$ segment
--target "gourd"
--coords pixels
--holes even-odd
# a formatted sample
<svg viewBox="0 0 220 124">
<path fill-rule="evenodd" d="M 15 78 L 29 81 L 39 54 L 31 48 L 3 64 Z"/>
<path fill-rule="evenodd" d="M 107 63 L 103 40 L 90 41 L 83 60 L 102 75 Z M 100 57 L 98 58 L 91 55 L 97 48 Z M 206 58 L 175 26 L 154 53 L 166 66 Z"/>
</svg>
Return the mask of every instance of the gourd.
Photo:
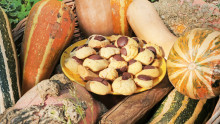
<svg viewBox="0 0 220 124">
<path fill-rule="evenodd" d="M 76 10 L 80 28 L 85 35 L 89 36 L 93 34 L 100 34 L 105 36 L 109 36 L 113 34 L 119 34 L 131 36 L 131 30 L 126 18 L 126 11 L 128 6 L 131 2 L 132 0 L 82 0 L 75 0 L 76 6 Z"/>
<path fill-rule="evenodd" d="M 92 97 L 87 90 L 76 83 L 72 83 L 68 78 L 66 78 L 64 74 L 57 74 L 48 79 L 44 80 L 40 82 L 21 97 L 17 103 L 2 116 L 0 116 L 0 123 L 13 123 L 26 123 L 24 122 L 33 123 L 50 123 L 54 122 L 61 123 L 71 122 L 73 123 L 79 122 L 79 124 L 85 123 L 94 124 L 98 118 L 101 112 L 106 112 L 106 108 L 94 99 Z"/>
<path fill-rule="evenodd" d="M 23 75 L 22 80 L 22 94 L 23 94 L 30 89 L 36 84 L 42 80 L 50 77 L 51 74 L 64 48 L 69 44 L 74 32 L 75 24 L 74 15 L 70 8 L 61 1 L 53 0 L 43 0 L 36 3 L 31 10 L 28 18 L 24 34 L 22 45 L 22 61 L 23 67 L 22 71 Z"/>
<path fill-rule="evenodd" d="M 180 93 L 175 89 L 173 89 L 169 94 L 162 102 L 156 110 L 152 117 L 147 123 L 148 124 L 162 124 L 160 123 L 167 124 L 185 124 L 183 123 L 190 124 L 200 124 L 204 123 L 208 120 L 211 115 L 217 100 L 215 99 L 206 99 L 200 100 L 190 99 L 189 97 L 185 96 Z"/>
<path fill-rule="evenodd" d="M 167 67 L 169 79 L 176 89 L 181 93 L 191 98 L 196 99 L 208 99 L 220 95 L 220 81 L 219 83 L 220 77 L 220 32 L 214 30 L 208 29 L 196 28 L 186 33 L 182 36 L 178 38 L 178 39 L 174 44 L 169 54 L 167 61 Z"/>
<path fill-rule="evenodd" d="M 127 10 L 127 19 L 136 36 L 146 41 L 154 43 L 162 47 L 165 53 L 165 57 L 167 57 L 172 46 L 177 39 L 177 37 L 172 34 L 167 28 L 164 24 L 162 20 L 160 18 L 157 12 L 152 3 L 146 0 L 134 0 L 129 6 Z"/>
<path fill-rule="evenodd" d="M 131 36 L 132 31 L 128 23 L 126 15 L 127 9 L 130 4 L 133 0 L 110 0 L 111 6 L 112 15 L 113 31 L 114 34 L 119 34 L 129 36 Z"/>
<path fill-rule="evenodd" d="M 14 105 L 20 97 L 21 96 L 20 92 L 19 73 L 19 67 L 16 50 L 12 36 L 10 25 L 10 23 L 6 14 L 2 8 L 0 6 L 0 114 L 6 110 L 4 109 L 6 109 Z"/>
</svg>

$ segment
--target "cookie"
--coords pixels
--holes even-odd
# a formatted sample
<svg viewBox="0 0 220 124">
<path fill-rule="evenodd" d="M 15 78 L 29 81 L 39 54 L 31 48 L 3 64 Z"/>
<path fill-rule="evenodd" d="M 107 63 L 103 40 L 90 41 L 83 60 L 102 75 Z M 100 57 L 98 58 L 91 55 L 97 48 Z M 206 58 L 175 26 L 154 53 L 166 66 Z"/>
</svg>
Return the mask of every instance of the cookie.
<svg viewBox="0 0 220 124">
<path fill-rule="evenodd" d="M 71 57 L 75 56 L 76 50 L 78 47 L 74 47 L 71 51 L 69 55 L 71 56 L 69 57 Z"/>
<path fill-rule="evenodd" d="M 134 75 L 135 75 L 141 71 L 142 69 L 142 65 L 139 61 L 135 60 L 131 60 L 127 63 L 129 63 L 128 70 L 128 72 Z"/>
<path fill-rule="evenodd" d="M 157 58 L 155 59 L 154 60 L 150 65 L 152 66 L 159 67 L 161 66 L 161 62 L 162 60 Z"/>
<path fill-rule="evenodd" d="M 87 67 L 93 71 L 93 72 L 97 72 L 102 70 L 108 67 L 109 63 L 107 60 L 102 58 L 101 56 L 97 55 L 91 55 L 91 56 L 85 59 L 83 63 L 83 66 Z"/>
<path fill-rule="evenodd" d="M 135 83 L 139 86 L 146 89 L 151 89 L 153 86 L 153 81 L 152 77 L 151 77 L 144 75 L 138 75 L 134 80 Z"/>
<path fill-rule="evenodd" d="M 92 48 L 90 46 L 89 48 L 87 44 L 80 46 L 75 50 L 75 56 L 80 59 L 83 59 L 91 55 L 96 54 L 96 51 Z"/>
<path fill-rule="evenodd" d="M 126 60 L 124 61 L 129 61 L 137 56 L 138 52 L 138 47 L 130 45 L 126 45 L 125 47 L 121 48 L 120 53 L 121 51 L 121 56 Z"/>
<path fill-rule="evenodd" d="M 82 65 L 83 61 L 74 56 L 73 57 L 67 58 L 64 63 L 65 67 L 67 67 L 72 73 L 77 74 L 78 74 L 78 66 L 81 65 Z"/>
<path fill-rule="evenodd" d="M 121 47 L 120 48 L 124 47 L 128 45 L 132 45 L 133 46 L 138 47 L 139 45 L 135 40 L 129 37 L 125 36 L 120 36 L 120 38 L 119 36 L 117 40 L 116 40 L 114 45 L 117 47 Z"/>
<path fill-rule="evenodd" d="M 145 66 L 144 66 L 141 72 L 137 73 L 135 76 L 137 77 L 139 75 L 144 75 L 152 77 L 153 79 L 159 77 L 160 73 L 159 69 L 156 67 L 149 65 Z"/>
<path fill-rule="evenodd" d="M 111 35 L 109 38 L 110 42 L 114 43 L 118 38 L 122 36 L 123 35 Z"/>
<path fill-rule="evenodd" d="M 123 72 L 127 71 L 127 62 L 119 55 L 115 55 L 113 56 L 109 59 L 110 63 L 108 67 L 111 68 L 116 69 L 118 71 Z"/>
<path fill-rule="evenodd" d="M 94 77 L 98 77 L 98 75 L 93 72 L 89 70 L 85 67 L 81 65 L 79 65 L 78 68 L 78 72 L 80 76 L 83 80 L 87 81 Z"/>
<path fill-rule="evenodd" d="M 150 50 L 142 48 L 140 48 L 139 51 L 138 55 L 133 59 L 140 61 L 143 65 L 148 65 L 153 62 L 155 56 L 153 52 Z"/>
<path fill-rule="evenodd" d="M 107 80 L 113 80 L 117 78 L 118 77 L 118 73 L 115 69 L 111 68 L 107 68 L 99 72 L 99 77 L 100 77 Z"/>
<path fill-rule="evenodd" d="M 115 79 L 112 84 L 112 90 L 116 93 L 124 95 L 130 95 L 134 93 L 135 93 L 135 92 L 137 88 L 135 83 L 132 78 L 132 75 L 126 72 L 127 73 L 123 73 L 123 75 Z"/>
<path fill-rule="evenodd" d="M 88 46 L 94 48 L 101 48 L 109 44 L 110 44 L 110 42 L 105 36 L 99 35 L 91 35 L 88 39 Z"/>
<path fill-rule="evenodd" d="M 86 86 L 86 89 L 94 93 L 101 95 L 105 95 L 110 93 L 111 91 L 111 86 L 108 81 L 105 80 L 99 77 L 95 78 L 93 78 L 89 81 L 87 82 L 85 88 Z"/>
<path fill-rule="evenodd" d="M 118 54 L 120 54 L 120 49 L 113 45 L 106 45 L 105 47 L 101 48 L 99 52 L 100 56 L 106 59 L 108 59 L 112 56 Z"/>
<path fill-rule="evenodd" d="M 150 43 L 148 43 L 146 44 L 142 47 L 150 50 L 154 53 L 157 58 L 165 57 L 163 56 L 165 55 L 163 50 L 160 46 Z"/>
<path fill-rule="evenodd" d="M 146 41 L 141 39 L 137 37 L 132 37 L 132 39 L 133 39 L 138 43 L 140 47 L 141 47 L 145 46 L 143 45 L 148 43 Z"/>
</svg>

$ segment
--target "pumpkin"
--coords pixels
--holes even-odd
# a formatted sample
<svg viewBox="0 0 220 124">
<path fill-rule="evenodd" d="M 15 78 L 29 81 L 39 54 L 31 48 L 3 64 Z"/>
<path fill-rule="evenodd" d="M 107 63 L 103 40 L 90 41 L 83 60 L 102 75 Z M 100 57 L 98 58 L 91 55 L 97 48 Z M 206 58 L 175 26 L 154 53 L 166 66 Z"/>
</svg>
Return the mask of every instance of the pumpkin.
<svg viewBox="0 0 220 124">
<path fill-rule="evenodd" d="M 209 29 L 196 28 L 186 33 L 182 36 L 178 38 L 178 39 L 174 44 L 169 54 L 167 61 L 167 67 L 169 79 L 176 89 L 181 93 L 191 98 L 196 99 L 206 99 L 214 97 L 220 95 L 220 32 Z"/>
<path fill-rule="evenodd" d="M 29 15 L 24 33 L 22 48 L 22 61 L 23 67 L 22 90 L 22 94 L 23 94 L 30 89 L 36 84 L 42 80 L 49 78 L 64 48 L 69 44 L 74 32 L 75 24 L 74 14 L 69 7 L 62 2 L 57 0 L 42 0 L 35 4 L 31 10 Z"/>
<path fill-rule="evenodd" d="M 79 26 L 83 33 L 87 36 L 89 36 L 93 34 L 99 34 L 107 36 L 109 36 L 113 34 L 130 35 L 131 35 L 131 30 L 127 21 L 126 16 L 126 11 L 128 7 L 132 0 L 83 0 L 75 0 L 77 16 L 79 21 Z"/>
</svg>

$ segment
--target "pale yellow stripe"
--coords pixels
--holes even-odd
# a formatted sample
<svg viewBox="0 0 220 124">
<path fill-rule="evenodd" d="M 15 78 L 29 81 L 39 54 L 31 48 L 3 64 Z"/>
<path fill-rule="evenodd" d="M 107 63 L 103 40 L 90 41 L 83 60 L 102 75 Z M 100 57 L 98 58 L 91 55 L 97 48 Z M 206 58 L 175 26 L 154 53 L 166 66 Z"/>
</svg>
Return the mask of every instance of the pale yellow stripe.
<svg viewBox="0 0 220 124">
<path fill-rule="evenodd" d="M 189 52 L 191 53 L 189 53 L 191 61 L 190 59 L 190 62 L 192 62 L 195 60 L 191 60 L 193 59 L 192 54 L 193 56 L 193 51 L 195 51 L 193 47 L 193 45 L 192 41 L 194 37 L 195 33 L 196 32 L 191 32 L 190 35 L 189 33 L 187 37 L 189 42 L 188 41 L 188 46 L 190 51 Z"/>
<path fill-rule="evenodd" d="M 19 71 L 18 66 L 18 62 L 16 49 L 14 43 L 12 36 L 11 30 L 8 30 L 8 32 L 9 36 L 13 51 L 13 55 L 15 59 L 15 63 L 16 65 L 15 64 L 16 68 L 16 75 L 17 79 L 16 77 L 17 81 L 17 85 L 18 89 L 19 97 L 21 97 L 20 87 L 20 83 L 18 82 L 20 82 L 19 77 L 20 79 L 19 74 L 18 69 Z M 3 11 L 3 14 L 6 20 L 6 25 L 7 29 L 11 29 L 9 21 L 6 14 L 3 10 L 0 11 Z"/>
<path fill-rule="evenodd" d="M 164 105 L 163 109 L 160 114 L 151 121 L 151 124 L 155 124 L 156 123 L 162 119 L 165 113 L 167 113 L 167 112 L 169 109 L 175 96 L 176 90 L 175 88 L 174 90 L 172 90 L 168 96 L 168 97 Z"/>
<path fill-rule="evenodd" d="M 178 67 L 185 68 L 183 67 L 187 68 L 187 65 L 183 63 L 176 63 L 169 60 L 167 60 L 167 65 L 170 67 Z"/>
<path fill-rule="evenodd" d="M 179 78 L 179 80 L 176 84 L 176 87 L 178 91 L 182 91 L 182 87 L 181 86 L 184 81 L 185 84 L 184 79 L 188 77 L 189 73 L 189 71 L 187 71 L 182 74 L 184 74 L 183 78 L 182 76 L 180 80 Z"/>
<path fill-rule="evenodd" d="M 125 11 L 125 0 L 120 0 L 120 23 L 122 34 L 125 34 L 125 26 L 124 22 L 125 14 L 124 15 Z"/>
<path fill-rule="evenodd" d="M 204 105 L 205 104 L 207 100 L 205 99 L 201 100 L 198 101 L 200 102 L 198 102 L 196 107 L 191 117 L 192 118 L 190 118 L 184 123 L 187 124 L 193 124 L 202 110 Z"/>
<path fill-rule="evenodd" d="M 2 114 L 5 110 L 6 108 L 4 106 L 4 102 L 0 102 L 0 114 Z M 0 87 L 0 101 L 4 101 L 3 94 L 2 90 L 1 89 Z"/>
<path fill-rule="evenodd" d="M 172 80 L 179 76 L 180 75 L 185 73 L 188 69 L 186 68 L 182 68 L 184 69 L 181 69 L 175 72 L 176 73 L 171 73 L 173 74 L 169 76 L 169 79 Z"/>
<path fill-rule="evenodd" d="M 190 97 L 191 95 L 192 98 L 196 98 L 195 93 L 194 91 L 197 89 L 194 89 L 193 83 L 190 82 L 192 82 L 194 77 L 193 78 L 193 73 L 195 72 L 191 71 L 189 73 L 188 82 L 186 86 L 187 88 L 186 89 Z"/>
<path fill-rule="evenodd" d="M 52 45 L 53 45 L 54 39 L 50 38 L 49 39 L 47 46 L 46 44 L 45 55 L 44 53 L 43 58 L 39 68 L 38 67 L 38 72 L 36 77 L 35 84 L 39 83 L 40 81 L 40 76 L 42 75 L 42 71 L 46 62 L 47 57 L 51 54 L 48 53 L 50 53 Z M 57 19 L 57 23 L 61 23 L 62 19 L 63 18 L 61 18 L 63 14 L 64 11 L 61 9 L 63 8 L 62 6 L 59 10 L 59 12 L 61 16 L 60 18 Z"/>
<path fill-rule="evenodd" d="M 216 37 L 220 35 L 220 32 L 216 31 L 213 32 L 206 37 L 205 39 L 202 43 L 198 50 L 198 52 L 195 59 L 196 60 L 201 57 L 202 57 L 205 52 L 210 49 L 209 46 L 209 45 Z"/>
<path fill-rule="evenodd" d="M 212 56 L 208 58 L 207 58 L 204 60 L 198 63 L 199 64 L 201 64 L 213 61 L 218 60 L 220 61 L 220 55 L 215 55 L 217 56 Z"/>
<path fill-rule="evenodd" d="M 178 42 L 177 42 L 175 43 L 174 44 L 174 49 L 176 52 L 180 57 L 181 58 L 185 60 L 186 62 L 190 63 L 190 62 L 185 55 L 185 52 L 184 54 L 179 46 Z"/>
<path fill-rule="evenodd" d="M 213 69 L 209 67 L 203 67 L 205 66 L 201 67 L 203 66 L 197 66 L 196 69 L 202 72 L 204 72 L 208 74 L 212 75 L 213 71 Z"/>
<path fill-rule="evenodd" d="M 187 106 L 189 99 L 189 98 L 185 96 L 183 102 L 182 100 L 182 105 L 178 110 L 176 113 L 169 122 L 169 124 L 174 124 L 175 120 L 176 122 L 177 116 L 178 118 L 181 113 Z"/>
<path fill-rule="evenodd" d="M 201 81 L 201 83 L 207 87 L 208 91 L 211 96 L 215 96 L 213 92 L 212 88 L 210 84 L 203 76 L 204 75 L 201 75 L 196 69 L 195 72 L 197 76 Z"/>
<path fill-rule="evenodd" d="M 9 90 L 11 91 L 9 91 L 12 103 L 15 104 L 14 93 L 13 95 L 12 81 L 9 74 L 10 74 L 10 70 L 7 62 L 8 59 L 5 52 L 7 50 L 5 50 L 2 38 L 2 34 L 0 29 L 0 47 L 2 51 L 2 54 L 3 58 L 6 58 L 4 59 L 3 59 L 5 66 L 5 70 L 7 74 L 7 81 L 9 86 Z"/>
<path fill-rule="evenodd" d="M 29 52 L 31 40 L 32 36 L 34 32 L 35 27 L 36 29 L 36 25 L 38 22 L 38 16 L 40 13 L 45 4 L 48 4 L 46 3 L 50 1 L 48 0 L 44 0 L 38 8 L 38 9 L 34 16 L 33 20 L 33 24 L 31 28 L 30 33 L 27 35 L 29 35 L 27 43 L 26 51 L 27 52 L 23 54 L 25 54 L 24 60 L 24 64 L 23 69 L 25 67 L 27 58 Z"/>
</svg>

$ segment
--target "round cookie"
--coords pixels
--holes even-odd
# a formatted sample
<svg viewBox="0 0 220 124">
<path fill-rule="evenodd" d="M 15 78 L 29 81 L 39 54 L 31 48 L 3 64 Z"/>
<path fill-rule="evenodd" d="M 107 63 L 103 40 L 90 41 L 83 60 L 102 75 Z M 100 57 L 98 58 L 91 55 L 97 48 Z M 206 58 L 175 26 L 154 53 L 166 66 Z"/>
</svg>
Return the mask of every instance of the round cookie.
<svg viewBox="0 0 220 124">
<path fill-rule="evenodd" d="M 134 60 L 131 60 L 127 63 L 129 63 L 128 70 L 128 72 L 134 75 L 135 75 L 141 71 L 142 69 L 142 65 L 139 61 L 132 59 Z"/>
<path fill-rule="evenodd" d="M 87 67 L 93 71 L 93 72 L 97 72 L 104 69 L 108 67 L 109 64 L 107 60 L 103 59 L 101 56 L 97 55 L 93 55 L 89 57 L 84 60 L 83 65 L 83 66 Z"/>
<path fill-rule="evenodd" d="M 157 45 L 150 43 L 148 43 L 146 44 L 142 47 L 150 50 L 154 53 L 157 58 L 164 57 L 164 52 L 162 48 Z"/>
<path fill-rule="evenodd" d="M 135 61 L 136 60 L 140 61 L 143 65 L 148 65 L 153 62 L 155 56 L 153 52 L 147 49 L 141 48 L 140 47 L 138 55 L 135 57 Z"/>
<path fill-rule="evenodd" d="M 86 89 L 94 93 L 101 95 L 105 95 L 110 93 L 111 91 L 111 85 L 108 83 L 109 82 L 99 77 L 96 78 L 93 78 L 89 81 L 87 82 L 85 88 L 86 86 Z"/>
<path fill-rule="evenodd" d="M 82 65 L 83 61 L 74 56 L 73 57 L 67 58 L 64 63 L 65 67 L 67 67 L 72 73 L 77 74 L 78 74 L 78 66 L 81 65 Z"/>
<path fill-rule="evenodd" d="M 120 72 L 123 72 L 127 71 L 127 63 L 121 56 L 117 54 L 117 55 L 112 56 L 109 60 L 110 62 L 109 66 L 107 67 L 115 69 Z"/>
<path fill-rule="evenodd" d="M 137 47 L 140 45 L 137 43 L 138 42 L 133 39 L 129 37 L 125 36 L 120 36 L 120 38 L 119 36 L 117 40 L 116 40 L 114 45 L 117 47 L 124 47 L 128 45 L 131 45 Z"/>
<path fill-rule="evenodd" d="M 159 69 L 156 67 L 149 65 L 147 65 L 143 67 L 142 71 L 141 71 L 134 76 L 137 77 L 139 75 L 145 75 L 151 77 L 153 79 L 159 77 L 160 73 Z"/>
<path fill-rule="evenodd" d="M 99 35 L 91 35 L 88 39 L 88 46 L 94 48 L 101 48 L 109 44 L 110 44 L 110 42 L 105 36 Z"/>
<path fill-rule="evenodd" d="M 121 48 L 120 53 L 121 51 L 121 56 L 126 60 L 124 61 L 129 61 L 137 56 L 138 52 L 138 47 L 130 45 L 126 45 L 125 47 Z"/>
<path fill-rule="evenodd" d="M 75 56 L 80 59 L 83 59 L 91 55 L 96 54 L 96 51 L 92 48 L 90 46 L 89 48 L 87 44 L 80 46 L 75 50 Z"/>
<path fill-rule="evenodd" d="M 114 43 L 118 38 L 122 36 L 123 35 L 111 35 L 109 38 L 110 42 Z"/>
<path fill-rule="evenodd" d="M 135 92 L 137 88 L 135 83 L 132 78 L 132 75 L 126 72 L 124 73 L 123 74 L 123 75 L 114 80 L 114 82 L 112 84 L 112 88 L 114 92 L 119 94 L 126 95 L 130 95 L 134 93 L 135 93 Z"/>
<path fill-rule="evenodd" d="M 120 49 L 113 45 L 106 45 L 105 47 L 101 48 L 99 52 L 100 56 L 106 59 L 107 59 L 114 55 L 119 54 L 120 54 Z"/>
<path fill-rule="evenodd" d="M 118 77 L 118 73 L 115 69 L 111 68 L 107 68 L 99 72 L 99 77 L 100 77 L 107 80 L 113 80 L 117 78 Z"/>
<path fill-rule="evenodd" d="M 153 79 L 151 77 L 144 75 L 138 75 L 134 80 L 135 83 L 139 86 L 146 89 L 151 89 L 153 86 Z"/>
</svg>

